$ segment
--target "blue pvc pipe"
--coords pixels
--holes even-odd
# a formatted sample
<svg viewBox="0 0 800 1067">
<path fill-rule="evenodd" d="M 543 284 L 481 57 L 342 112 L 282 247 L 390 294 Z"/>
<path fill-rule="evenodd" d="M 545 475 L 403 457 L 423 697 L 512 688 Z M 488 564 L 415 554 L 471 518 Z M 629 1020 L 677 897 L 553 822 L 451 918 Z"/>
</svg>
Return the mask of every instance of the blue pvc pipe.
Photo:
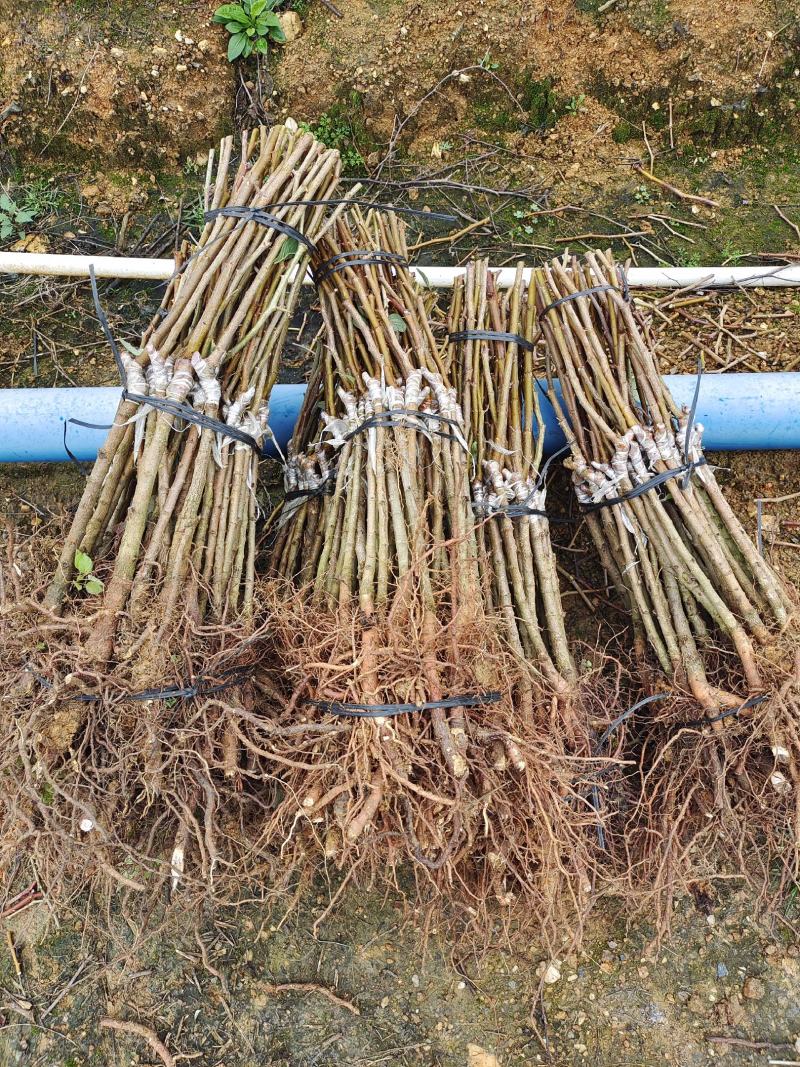
<svg viewBox="0 0 800 1067">
<path fill-rule="evenodd" d="M 702 379 L 696 418 L 705 425 L 704 447 L 718 451 L 789 449 L 800 449 L 800 373 L 757 373 L 707 374 Z M 68 460 L 64 445 L 64 424 L 71 418 L 106 425 L 113 421 L 119 398 L 119 388 L 12 389 L 0 390 L 0 462 L 51 462 Z M 273 390 L 270 406 L 270 425 L 282 449 L 288 442 L 305 390 L 304 385 L 278 385 Z M 75 458 L 82 460 L 93 460 L 107 432 L 68 424 L 66 441 Z M 678 404 L 691 404 L 696 382 L 695 375 L 673 375 L 665 379 Z M 550 404 L 542 401 L 545 424 L 545 452 L 550 454 L 565 443 Z"/>
<path fill-rule="evenodd" d="M 0 462 L 44 462 L 65 461 L 70 458 L 65 448 L 65 423 L 66 427 L 66 445 L 75 458 L 81 461 L 93 461 L 107 434 L 107 429 L 92 429 L 68 422 L 73 419 L 106 427 L 113 422 L 120 398 L 120 388 L 78 388 L 0 389 Z M 271 395 L 269 424 L 281 448 L 285 448 L 297 417 L 305 390 L 305 385 L 275 385 Z M 274 455 L 274 449 L 266 447 L 265 454 Z"/>
</svg>

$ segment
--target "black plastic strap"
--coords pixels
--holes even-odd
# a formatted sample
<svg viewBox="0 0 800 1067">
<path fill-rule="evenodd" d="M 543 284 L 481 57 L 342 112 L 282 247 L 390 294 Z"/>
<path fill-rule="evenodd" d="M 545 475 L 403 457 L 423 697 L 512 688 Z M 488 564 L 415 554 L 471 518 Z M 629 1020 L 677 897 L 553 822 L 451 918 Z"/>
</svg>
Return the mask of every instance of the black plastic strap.
<svg viewBox="0 0 800 1067">
<path fill-rule="evenodd" d="M 127 387 L 127 377 L 120 351 L 109 325 L 107 317 L 100 302 L 94 265 L 89 263 L 89 274 L 95 312 L 104 334 L 113 354 L 119 376 L 123 387 Z"/>
<path fill-rule="evenodd" d="M 627 709 L 613 720 L 592 747 L 592 756 L 598 756 L 606 743 L 620 727 L 638 711 L 643 707 L 657 701 L 664 700 L 674 695 L 671 693 L 659 693 L 643 698 Z M 602 807 L 602 798 L 596 781 L 609 772 L 604 768 L 595 772 L 592 776 L 595 780 L 590 787 L 589 802 L 598 815 L 596 830 L 600 847 L 605 851 L 606 845 L 605 829 L 599 817 Z"/>
<path fill-rule="evenodd" d="M 591 503 L 579 503 L 579 507 L 586 514 L 592 513 L 607 507 L 614 506 L 634 499 L 674 478 L 684 474 L 688 477 L 694 470 L 707 464 L 707 459 L 703 455 L 698 460 L 685 464 L 677 468 L 659 473 L 652 478 L 622 495 Z"/>
<path fill-rule="evenodd" d="M 170 686 L 123 694 L 122 699 L 137 702 L 174 699 L 180 700 L 215 694 L 242 684 L 252 677 L 253 671 L 251 667 L 233 667 L 221 672 L 220 676 L 226 680 L 219 682 L 212 682 L 205 676 L 201 674 L 194 683 L 188 683 L 181 686 Z M 98 694 L 78 693 L 66 695 L 60 699 L 62 703 L 78 702 L 85 703 L 95 703 L 104 699 Z M 46 678 L 33 671 L 29 666 L 25 670 L 32 675 L 36 681 L 46 689 L 52 689 L 54 685 Z"/>
<path fill-rule="evenodd" d="M 307 699 L 305 703 L 312 705 L 326 714 L 334 714 L 346 717 L 367 718 L 390 717 L 429 710 L 459 707 L 473 707 L 500 702 L 501 694 L 495 690 L 481 694 L 456 696 L 430 702 L 371 705 L 311 699 Z"/>
<path fill-rule="evenodd" d="M 356 249 L 337 253 L 319 263 L 312 265 L 312 274 L 315 284 L 319 285 L 333 274 L 349 267 L 377 265 L 389 265 L 409 270 L 409 263 L 403 256 L 398 253 L 382 250 Z"/>
<path fill-rule="evenodd" d="M 124 388 L 122 392 L 123 399 L 142 405 L 147 405 L 201 427 L 211 429 L 221 435 L 241 442 L 248 445 L 260 456 L 261 447 L 256 439 L 244 431 L 207 415 L 190 406 L 165 397 L 146 396 L 141 394 L 131 393 Z"/>
<path fill-rule="evenodd" d="M 501 507 L 496 507 L 489 504 L 475 502 L 472 506 L 474 511 L 478 514 L 483 514 L 489 518 L 499 517 L 516 518 L 533 516 L 548 519 L 551 524 L 576 524 L 578 520 L 568 516 L 553 515 L 545 510 L 532 507 L 523 503 L 511 504 Z"/>
<path fill-rule="evenodd" d="M 268 212 L 262 209 L 244 206 L 231 205 L 223 208 L 218 208 L 205 212 L 204 217 L 205 221 L 209 222 L 220 216 L 234 218 L 247 222 L 254 222 L 259 225 L 271 228 L 303 245 L 312 253 L 316 253 L 316 246 L 313 241 L 299 230 Z"/>
<path fill-rule="evenodd" d="M 691 720 L 687 722 L 679 724 L 675 728 L 675 732 L 688 727 L 700 727 L 710 725 L 728 718 L 737 716 L 744 711 L 749 710 L 762 704 L 770 698 L 770 693 L 749 698 L 736 708 L 729 709 L 713 717 L 695 720 Z"/>
<path fill-rule="evenodd" d="M 433 211 L 352 198 L 336 198 L 332 199 L 309 199 L 291 200 L 265 206 L 269 209 L 278 209 L 283 207 L 300 206 L 330 206 L 351 205 L 381 211 L 406 214 L 435 220 L 453 222 L 457 221 L 456 216 L 444 213 Z"/>
<path fill-rule="evenodd" d="M 87 477 L 91 469 L 91 464 L 81 462 L 70 449 L 67 442 L 67 434 L 68 426 L 72 424 L 88 428 L 100 430 L 109 430 L 113 424 L 95 424 L 72 418 L 69 418 L 64 420 L 63 431 L 63 442 L 65 453 L 81 474 Z"/>
<path fill-rule="evenodd" d="M 590 295 L 599 292 L 611 290 L 618 290 L 618 286 L 609 283 L 605 283 L 588 288 L 559 298 L 553 301 L 544 308 L 540 313 L 540 318 L 562 304 L 572 301 L 581 297 Z"/>
<path fill-rule="evenodd" d="M 597 756 L 605 744 L 620 727 L 639 710 L 643 707 L 655 702 L 667 699 L 675 694 L 669 693 L 659 693 L 643 698 L 618 716 L 612 721 L 597 741 L 593 747 L 593 755 Z"/>
<path fill-rule="evenodd" d="M 514 343 L 524 349 L 532 351 L 536 348 L 533 343 L 519 334 L 510 332 L 474 329 L 470 329 L 462 331 L 448 333 L 449 342 L 457 342 L 475 340 L 495 340 L 507 343 Z"/>
</svg>

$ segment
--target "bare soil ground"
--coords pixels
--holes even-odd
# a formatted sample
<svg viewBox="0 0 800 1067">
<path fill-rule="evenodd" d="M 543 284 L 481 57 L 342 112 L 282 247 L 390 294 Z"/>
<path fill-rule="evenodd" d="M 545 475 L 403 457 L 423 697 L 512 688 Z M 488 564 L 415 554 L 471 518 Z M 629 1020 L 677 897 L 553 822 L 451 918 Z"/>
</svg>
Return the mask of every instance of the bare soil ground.
<svg viewBox="0 0 800 1067">
<path fill-rule="evenodd" d="M 225 63 L 223 32 L 208 22 L 215 4 L 185 0 L 157 6 L 137 0 L 45 0 L 39 4 L 0 2 L 0 181 L 16 200 L 34 205 L 35 219 L 5 243 L 61 251 L 165 255 L 198 224 L 197 192 L 214 139 L 251 121 L 254 98 L 268 120 L 294 115 L 344 151 L 350 173 L 383 199 L 452 210 L 456 224 L 420 223 L 420 260 L 443 263 L 491 249 L 493 263 L 535 260 L 601 243 L 641 263 L 776 262 L 800 258 L 799 3 L 771 0 L 722 7 L 707 0 L 484 0 L 350 0 L 337 20 L 316 0 L 296 3 L 305 31 L 272 57 L 261 78 Z M 492 1063 L 634 1065 L 760 1064 L 800 1058 L 800 969 L 794 892 L 768 926 L 756 920 L 753 901 L 731 884 L 708 905 L 682 901 L 669 942 L 657 948 L 646 916 L 626 928 L 612 900 L 599 903 L 582 953 L 563 956 L 558 982 L 541 987 L 539 946 L 500 934 L 483 953 L 416 926 L 413 908 L 401 898 L 348 890 L 325 923 L 314 925 L 329 902 L 326 890 L 303 890 L 294 901 L 259 901 L 269 887 L 244 887 L 241 907 L 178 915 L 118 898 L 110 909 L 82 900 L 71 914 L 54 914 L 45 901 L 0 924 L 0 1064 L 81 1065 L 162 1062 L 144 1038 L 99 1028 L 101 1016 L 138 1022 L 161 1036 L 177 1063 L 252 1065 L 426 1064 L 492 1067 Z M 689 306 L 649 293 L 668 370 L 692 372 L 701 353 L 708 371 L 799 368 L 800 300 L 787 291 L 716 294 Z M 0 282 L 0 386 L 111 384 L 114 372 L 84 284 Z M 64 466 L 0 469 L 0 509 L 28 531 L 76 504 L 83 480 L 79 470 Z M 717 456 L 731 471 L 721 476 L 738 512 L 754 532 L 756 496 L 782 497 L 800 488 L 795 454 Z M 592 592 L 591 558 L 572 552 L 564 561 L 581 590 L 565 588 L 574 627 L 588 638 L 620 621 Z M 764 506 L 766 548 L 794 581 L 800 580 L 797 501 Z M 102 298 L 119 336 L 134 338 L 159 301 L 153 287 L 105 285 Z M 638 163 L 681 190 L 677 194 L 642 176 Z M 291 349 L 286 373 L 300 373 L 303 351 Z M 686 199 L 687 193 L 714 200 L 716 207 Z"/>
</svg>

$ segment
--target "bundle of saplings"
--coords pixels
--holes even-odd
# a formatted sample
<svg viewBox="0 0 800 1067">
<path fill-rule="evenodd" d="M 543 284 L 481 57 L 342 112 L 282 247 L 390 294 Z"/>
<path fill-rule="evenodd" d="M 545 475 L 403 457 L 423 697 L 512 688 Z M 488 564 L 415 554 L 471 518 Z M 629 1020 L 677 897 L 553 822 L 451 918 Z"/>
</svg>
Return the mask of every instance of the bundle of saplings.
<svg viewBox="0 0 800 1067">
<path fill-rule="evenodd" d="M 168 285 L 160 312 L 145 332 L 139 350 L 123 351 L 111 339 L 125 389 L 111 430 L 89 477 L 71 525 L 63 538 L 54 573 L 44 591 L 33 567 L 17 600 L 2 609 L 2 755 L 0 759 L 0 844 L 4 869 L 16 857 L 33 866 L 38 881 L 58 893 L 83 885 L 93 874 L 139 887 L 152 873 L 179 883 L 219 884 L 228 874 L 241 878 L 255 845 L 248 814 L 269 800 L 256 754 L 242 745 L 240 724 L 257 706 L 252 677 L 259 627 L 255 572 L 258 462 L 268 428 L 269 398 L 310 250 L 324 228 L 340 170 L 339 156 L 306 133 L 277 125 L 243 135 L 238 162 L 229 137 L 221 145 L 215 172 L 210 163 L 203 234 Z"/>
<path fill-rule="evenodd" d="M 473 461 L 473 507 L 478 517 L 479 563 L 486 601 L 504 620 L 508 642 L 526 665 L 520 699 L 526 708 L 541 697 L 542 687 L 549 687 L 554 697 L 554 729 L 564 729 L 570 750 L 588 754 L 607 723 L 611 691 L 599 673 L 604 657 L 594 647 L 582 656 L 583 661 L 598 664 L 593 674 L 580 677 L 568 638 L 556 560 L 551 539 L 546 480 L 549 464 L 544 462 L 545 435 L 535 372 L 542 372 L 534 277 L 526 283 L 523 265 L 519 264 L 510 287 L 500 290 L 486 260 L 468 264 L 465 273 L 456 279 L 449 315 L 448 351 Z M 570 517 L 556 513 L 556 520 L 572 530 Z"/>
<path fill-rule="evenodd" d="M 320 241 L 314 267 L 324 322 L 322 341 L 288 460 L 285 504 L 273 521 L 268 601 L 276 637 L 276 658 L 291 683 L 291 698 L 262 733 L 261 750 L 273 754 L 284 797 L 263 831 L 291 866 L 310 872 L 326 864 L 360 880 L 395 881 L 402 866 L 414 870 L 419 902 L 444 896 L 464 918 L 485 922 L 487 909 L 537 922 L 551 940 L 564 932 L 557 920 L 582 914 L 592 897 L 596 815 L 588 799 L 593 763 L 566 752 L 562 732 L 552 729 L 552 689 L 548 684 L 519 703 L 525 668 L 506 636 L 504 616 L 483 593 L 478 526 L 471 489 L 474 466 L 464 417 L 443 345 L 431 329 L 431 299 L 409 271 L 404 225 L 392 215 L 354 213 Z"/>
<path fill-rule="evenodd" d="M 538 274 L 537 295 L 552 377 L 559 379 L 562 399 L 550 392 L 569 442 L 575 491 L 606 572 L 627 606 L 633 625 L 632 673 L 646 695 L 657 697 L 626 723 L 630 753 L 639 769 L 633 785 L 634 810 L 623 823 L 617 845 L 626 875 L 658 898 L 663 922 L 668 920 L 673 894 L 698 878 L 721 872 L 752 878 L 765 890 L 782 894 L 787 883 L 797 878 L 800 855 L 800 687 L 797 638 L 788 626 L 795 603 L 785 584 L 760 554 L 731 507 L 702 451 L 702 429 L 691 407 L 678 408 L 665 385 L 649 329 L 628 293 L 622 271 L 609 255 L 597 253 L 579 261 L 555 261 Z"/>
</svg>

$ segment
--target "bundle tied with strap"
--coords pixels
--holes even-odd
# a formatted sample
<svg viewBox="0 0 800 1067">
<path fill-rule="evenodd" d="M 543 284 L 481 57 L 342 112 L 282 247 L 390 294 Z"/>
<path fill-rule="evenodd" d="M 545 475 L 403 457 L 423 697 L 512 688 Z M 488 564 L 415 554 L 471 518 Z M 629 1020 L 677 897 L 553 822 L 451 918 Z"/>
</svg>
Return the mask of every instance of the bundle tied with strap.
<svg viewBox="0 0 800 1067">
<path fill-rule="evenodd" d="M 229 870 L 241 876 L 255 860 L 256 835 L 249 836 L 246 806 L 263 804 L 264 767 L 252 746 L 256 645 L 247 642 L 262 631 L 256 571 L 259 459 L 268 430 L 269 401 L 308 259 L 331 216 L 326 202 L 336 192 L 341 158 L 309 134 L 281 125 L 245 133 L 239 145 L 225 137 L 210 164 L 204 198 L 207 221 L 195 249 L 183 248 L 159 310 L 136 347 L 121 344 L 107 319 L 96 277 L 91 278 L 97 316 L 115 359 L 124 391 L 115 419 L 88 479 L 45 596 L 43 613 L 18 631 L 33 634 L 44 619 L 54 628 L 36 647 L 19 648 L 12 632 L 4 652 L 23 694 L 16 702 L 9 755 L 0 759 L 0 859 L 8 862 L 26 824 L 44 883 L 54 871 L 66 892 L 76 879 L 118 865 L 159 875 L 172 852 L 182 857 L 175 887 L 189 881 L 216 888 Z M 39 799 L 43 780 L 50 781 L 54 802 L 44 811 Z M 82 822 L 95 828 L 87 837 L 75 833 Z M 245 646 L 249 651 L 242 661 L 227 657 Z M 212 664 L 226 663 L 215 678 Z"/>
<path fill-rule="evenodd" d="M 624 290 L 624 273 L 608 254 L 593 253 L 580 260 L 556 260 L 536 273 L 539 315 L 551 382 L 549 394 L 570 446 L 569 468 L 577 498 L 608 581 L 632 621 L 633 637 L 619 653 L 631 661 L 630 675 L 671 698 L 651 703 L 628 732 L 629 758 L 642 766 L 641 788 L 623 802 L 629 815 L 610 842 L 629 878 L 636 877 L 667 916 L 672 906 L 672 894 L 707 873 L 711 857 L 739 877 L 753 878 L 761 891 L 771 855 L 794 871 L 800 861 L 796 830 L 800 799 L 793 784 L 800 753 L 795 717 L 800 709 L 797 642 L 785 627 L 796 607 L 787 587 L 765 559 L 734 512 L 702 452 L 702 424 L 695 419 L 702 387 L 700 366 L 692 406 L 679 409 L 666 386 L 649 321 Z M 551 385 L 558 378 L 560 397 Z"/>
<path fill-rule="evenodd" d="M 420 873 L 421 907 L 432 884 L 449 899 L 502 901 L 506 909 L 523 908 L 550 923 L 567 901 L 584 892 L 582 833 L 588 814 L 564 803 L 581 768 L 544 733 L 531 734 L 529 717 L 542 711 L 516 701 L 526 668 L 508 649 L 501 620 L 484 597 L 477 516 L 471 486 L 475 465 L 467 422 L 432 295 L 401 264 L 407 260 L 405 229 L 395 216 L 353 212 L 319 242 L 319 293 L 324 325 L 287 463 L 287 500 L 268 527 L 272 579 L 268 599 L 275 626 L 275 659 L 291 688 L 264 741 L 284 771 L 285 793 L 268 826 L 287 863 L 304 870 L 325 863 L 391 884 L 401 863 L 410 860 Z"/>
</svg>

